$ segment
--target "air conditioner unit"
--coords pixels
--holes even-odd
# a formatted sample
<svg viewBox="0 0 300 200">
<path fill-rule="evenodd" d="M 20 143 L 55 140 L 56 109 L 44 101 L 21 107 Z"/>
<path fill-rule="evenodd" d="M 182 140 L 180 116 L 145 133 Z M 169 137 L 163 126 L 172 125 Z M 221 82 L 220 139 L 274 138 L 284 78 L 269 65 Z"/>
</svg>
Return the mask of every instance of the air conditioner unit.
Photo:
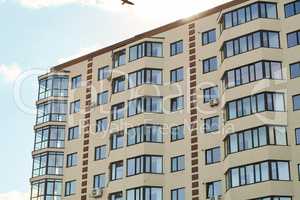
<svg viewBox="0 0 300 200">
<path fill-rule="evenodd" d="M 209 103 L 210 103 L 210 106 L 213 106 L 211 107 L 219 105 L 219 99 L 217 98 L 213 99 L 211 99 Z"/>
<path fill-rule="evenodd" d="M 98 198 L 102 197 L 103 193 L 103 189 L 98 188 L 94 188 L 91 192 L 90 197 L 93 198 Z"/>
</svg>

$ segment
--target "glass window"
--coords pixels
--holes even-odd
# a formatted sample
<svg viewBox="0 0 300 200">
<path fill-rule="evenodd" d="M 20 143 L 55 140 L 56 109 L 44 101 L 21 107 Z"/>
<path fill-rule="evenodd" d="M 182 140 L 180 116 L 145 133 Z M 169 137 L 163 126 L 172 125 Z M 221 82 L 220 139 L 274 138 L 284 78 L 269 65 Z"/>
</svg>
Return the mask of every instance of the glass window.
<svg viewBox="0 0 300 200">
<path fill-rule="evenodd" d="M 216 29 L 212 29 L 214 30 L 210 30 L 206 32 L 202 33 L 202 45 L 206 45 L 210 43 L 212 43 L 216 41 Z"/>
<path fill-rule="evenodd" d="M 206 184 L 207 190 L 207 197 L 205 198 L 209 199 L 216 198 L 220 196 L 221 196 L 222 193 L 221 192 L 222 188 L 221 190 L 221 181 L 216 181 L 214 182 L 208 183 Z"/>
<path fill-rule="evenodd" d="M 214 86 L 214 87 L 207 88 L 203 90 L 204 99 L 204 103 L 206 103 L 210 102 L 210 101 L 218 98 L 218 86 Z"/>
<path fill-rule="evenodd" d="M 102 132 L 106 130 L 107 130 L 108 126 L 108 121 L 107 117 L 103 118 L 102 118 L 98 120 L 96 120 L 96 132 Z"/>
<path fill-rule="evenodd" d="M 128 88 L 131 88 L 139 86 L 145 84 L 158 84 L 158 85 L 162 84 L 162 70 L 160 69 L 143 69 L 130 73 L 128 76 Z"/>
<path fill-rule="evenodd" d="M 46 148 L 60 148 L 64 147 L 64 133 L 65 129 L 64 126 L 49 126 L 41 128 L 40 128 L 36 130 L 35 135 L 34 150 L 38 150 Z"/>
<path fill-rule="evenodd" d="M 98 93 L 97 96 L 97 105 L 103 105 L 108 103 L 108 91 L 103 91 L 105 92 Z"/>
<path fill-rule="evenodd" d="M 102 80 L 106 79 L 111 75 L 110 71 L 109 66 L 104 66 L 106 67 L 99 68 L 98 71 L 98 80 Z"/>
<path fill-rule="evenodd" d="M 287 145 L 287 140 L 286 135 L 287 137 L 286 129 L 287 128 L 283 127 L 277 126 L 279 127 L 274 127 L 275 137 L 275 144 L 280 145 Z"/>
<path fill-rule="evenodd" d="M 146 125 L 141 125 L 136 127 L 128 128 L 127 131 L 127 144 L 128 146 L 145 142 L 161 143 L 163 141 L 162 132 L 162 127 L 161 125 L 157 125 L 145 124 Z"/>
<path fill-rule="evenodd" d="M 225 42 L 222 49 L 223 54 L 224 58 L 227 58 L 233 56 L 256 49 L 261 47 L 270 48 L 280 48 L 279 36 L 279 32 L 267 31 L 258 31 L 253 33 L 252 33 Z"/>
<path fill-rule="evenodd" d="M 216 148 L 209 149 L 205 151 L 206 157 L 206 163 L 207 165 L 210 164 L 216 163 L 221 161 L 221 156 L 220 147 L 214 147 Z"/>
<path fill-rule="evenodd" d="M 60 97 L 66 97 L 68 94 L 68 77 L 66 76 L 60 76 L 54 75 L 56 76 L 50 76 L 44 79 L 40 80 L 39 81 L 39 90 L 38 97 L 39 101 L 41 99 L 47 98 L 51 96 Z"/>
<path fill-rule="evenodd" d="M 122 192 L 115 192 L 117 193 L 113 193 L 109 195 L 109 200 L 123 200 L 123 197 Z"/>
<path fill-rule="evenodd" d="M 111 136 L 111 150 L 119 149 L 123 147 L 124 134 L 122 130 L 121 132 L 113 133 Z"/>
<path fill-rule="evenodd" d="M 68 135 L 68 140 L 71 140 L 78 139 L 80 135 L 79 126 L 77 126 L 69 128 Z"/>
<path fill-rule="evenodd" d="M 286 180 L 290 180 L 289 166 L 289 162 L 285 161 L 267 161 L 265 162 L 264 162 L 242 166 L 230 169 L 227 173 L 227 176 L 226 176 L 229 188 L 237 187 L 250 184 L 257 183 L 264 181 L 273 180 L 273 181 Z M 271 180 L 269 175 L 269 174 L 271 174 Z"/>
<path fill-rule="evenodd" d="M 214 132 L 219 130 L 219 116 L 215 116 L 215 117 L 208 118 L 204 120 L 204 131 L 205 133 L 209 133 Z"/>
<path fill-rule="evenodd" d="M 178 156 L 174 157 L 171 158 L 171 172 L 175 172 L 184 170 L 185 168 L 185 157 L 183 154 L 182 156 Z"/>
<path fill-rule="evenodd" d="M 146 56 L 149 57 L 162 57 L 163 55 L 163 44 L 160 42 L 145 42 L 136 45 L 129 48 L 129 60 L 130 62 L 141 58 Z"/>
<path fill-rule="evenodd" d="M 111 117 L 113 121 L 116 120 L 123 119 L 124 117 L 124 103 L 118 103 L 120 104 L 113 105 L 111 108 L 111 113 L 112 113 Z"/>
<path fill-rule="evenodd" d="M 80 100 L 75 100 L 77 101 L 71 102 L 70 107 L 70 114 L 75 113 L 81 112 L 80 111 Z"/>
<path fill-rule="evenodd" d="M 224 14 L 223 17 L 223 28 L 225 29 L 242 24 L 254 20 L 258 18 L 265 18 L 276 19 L 277 17 L 277 5 L 278 4 L 274 3 L 258 2 L 260 3 L 254 3 L 235 10 L 229 12 Z"/>
<path fill-rule="evenodd" d="M 184 125 L 178 125 L 180 126 L 171 127 L 171 140 L 172 142 L 175 141 L 179 140 L 184 139 Z"/>
<path fill-rule="evenodd" d="M 47 153 L 44 153 L 36 155 L 33 158 L 33 165 L 32 176 L 34 177 L 46 175 L 62 175 L 63 171 L 63 153 L 55 152 L 51 152 Z"/>
<path fill-rule="evenodd" d="M 73 154 L 68 154 L 67 157 L 67 163 L 66 167 L 72 167 L 77 165 L 77 162 L 78 158 L 77 153 L 71 153 Z"/>
<path fill-rule="evenodd" d="M 62 182 L 59 180 L 45 179 L 47 180 L 43 180 L 37 181 L 32 182 L 31 193 L 31 198 L 32 200 L 49 199 L 57 199 L 57 200 L 61 199 Z"/>
<path fill-rule="evenodd" d="M 171 200 L 185 200 L 185 188 L 179 188 L 171 190 Z"/>
<path fill-rule="evenodd" d="M 299 77 L 300 77 L 300 62 L 298 63 L 290 64 L 290 73 L 291 79 L 293 79 Z"/>
<path fill-rule="evenodd" d="M 284 5 L 285 9 L 285 16 L 286 18 L 289 17 L 296 15 L 300 13 L 300 1 L 296 0 L 297 1 L 294 1 L 290 3 Z"/>
<path fill-rule="evenodd" d="M 74 77 L 71 79 L 71 87 L 72 89 L 79 88 L 81 85 L 80 86 L 81 82 L 81 75 Z"/>
<path fill-rule="evenodd" d="M 170 78 L 171 76 L 170 80 L 172 84 L 173 83 L 181 81 L 184 79 L 184 71 L 183 67 L 181 67 L 170 71 Z"/>
<path fill-rule="evenodd" d="M 298 129 L 295 129 L 295 134 L 296 136 L 295 135 L 296 139 L 296 145 L 300 145 L 300 128 L 296 128 Z"/>
<path fill-rule="evenodd" d="M 218 67 L 218 64 L 217 57 L 213 57 L 203 60 L 203 73 L 207 73 L 209 72 L 216 71 Z"/>
<path fill-rule="evenodd" d="M 125 77 L 124 75 L 113 79 L 112 83 L 112 87 L 113 93 L 116 93 L 121 92 L 125 90 Z"/>
<path fill-rule="evenodd" d="M 174 112 L 179 110 L 184 109 L 184 96 L 179 96 L 181 97 L 176 97 L 171 99 L 171 112 Z"/>
<path fill-rule="evenodd" d="M 123 161 L 116 161 L 118 162 L 111 163 L 110 172 L 111 170 L 111 180 L 115 180 L 122 179 L 123 177 Z"/>
<path fill-rule="evenodd" d="M 65 183 L 65 196 L 70 196 L 75 194 L 76 190 L 76 182 L 75 180 L 73 181 L 69 181 Z"/>
<path fill-rule="evenodd" d="M 113 66 L 114 68 L 118 67 L 122 65 L 125 65 L 126 61 L 126 50 L 120 50 L 122 51 L 115 52 L 113 56 Z"/>
<path fill-rule="evenodd" d="M 105 178 L 105 174 L 98 174 L 100 175 L 95 175 L 94 177 L 93 188 L 104 188 L 106 183 L 105 180 L 106 182 Z"/>
<path fill-rule="evenodd" d="M 295 111 L 300 110 L 300 95 L 297 95 L 293 96 L 293 110 Z"/>
<path fill-rule="evenodd" d="M 179 54 L 183 52 L 183 41 L 181 40 L 170 44 L 170 52 L 171 50 L 170 55 L 173 56 Z"/>
<path fill-rule="evenodd" d="M 95 160 L 102 160 L 106 158 L 106 145 L 102 145 L 102 146 L 95 147 Z"/>
<path fill-rule="evenodd" d="M 140 156 L 132 158 L 127 159 L 127 176 L 131 176 L 136 175 L 142 173 L 150 173 L 159 174 L 163 173 L 163 167 L 162 169 L 163 163 L 163 158 L 162 156 L 146 155 L 142 155 L 144 156 Z"/>
<path fill-rule="evenodd" d="M 297 30 L 296 32 L 288 33 L 287 36 L 287 44 L 288 48 L 289 48 L 299 45 L 300 42 L 298 41 L 300 40 L 299 35 Z"/>
<path fill-rule="evenodd" d="M 37 111 L 36 124 L 39 124 L 44 123 L 50 121 L 65 121 L 66 117 L 67 107 L 67 102 L 65 101 L 48 101 L 48 102 L 40 104 L 37 105 Z"/>
<path fill-rule="evenodd" d="M 128 106 L 127 113 L 128 117 L 139 114 L 144 112 L 153 113 L 161 113 L 162 111 L 162 98 L 160 97 L 148 96 L 144 96 L 146 97 L 141 97 L 134 99 L 128 101 Z"/>
</svg>

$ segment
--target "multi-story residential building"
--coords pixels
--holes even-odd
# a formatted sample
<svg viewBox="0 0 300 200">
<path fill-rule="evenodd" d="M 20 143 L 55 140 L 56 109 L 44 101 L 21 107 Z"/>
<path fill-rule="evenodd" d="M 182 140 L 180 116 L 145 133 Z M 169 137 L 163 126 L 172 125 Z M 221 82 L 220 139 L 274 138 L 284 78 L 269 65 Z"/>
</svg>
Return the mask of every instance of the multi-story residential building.
<svg viewBox="0 0 300 200">
<path fill-rule="evenodd" d="M 96 199 L 115 200 L 197 200 L 212 199 L 235 200 L 300 200 L 300 184 L 299 180 L 300 166 L 300 28 L 300 1 L 286 0 L 235 0 L 193 16 L 158 28 L 113 45 L 51 68 L 50 72 L 39 77 L 39 88 L 33 157 L 32 184 L 31 200 L 69 199 L 76 200 Z"/>
</svg>

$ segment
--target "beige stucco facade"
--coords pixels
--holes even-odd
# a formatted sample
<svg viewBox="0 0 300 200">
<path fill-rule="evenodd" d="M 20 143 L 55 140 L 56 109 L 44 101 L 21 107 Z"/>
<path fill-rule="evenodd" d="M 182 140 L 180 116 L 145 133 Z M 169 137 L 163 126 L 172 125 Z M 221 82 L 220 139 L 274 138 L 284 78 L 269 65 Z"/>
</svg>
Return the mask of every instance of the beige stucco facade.
<svg viewBox="0 0 300 200">
<path fill-rule="evenodd" d="M 92 53 L 81 59 L 52 68 L 51 72 L 40 77 L 41 80 L 54 74 L 63 74 L 69 78 L 68 97 L 50 97 L 37 101 L 37 104 L 51 100 L 50 98 L 67 100 L 69 109 L 70 103 L 80 99 L 80 112 L 71 114 L 68 109 L 65 122 L 48 122 L 35 125 L 35 129 L 50 125 L 63 125 L 65 129 L 64 149 L 49 148 L 33 151 L 33 155 L 37 155 L 43 152 L 55 151 L 64 152 L 64 162 L 63 175 L 58 176 L 48 175 L 33 177 L 31 182 L 44 179 L 58 179 L 62 181 L 62 194 L 61 199 L 83 200 L 92 199 L 90 195 L 93 188 L 93 179 L 95 175 L 106 174 L 106 186 L 100 199 L 109 199 L 109 195 L 116 192 L 122 191 L 125 200 L 127 189 L 143 186 L 155 186 L 162 187 L 163 200 L 171 200 L 171 190 L 178 188 L 184 188 L 185 200 L 207 199 L 207 183 L 221 180 L 221 189 L 220 199 L 229 200 L 245 200 L 273 196 L 290 197 L 294 200 L 300 199 L 300 187 L 298 167 L 300 163 L 300 146 L 296 144 L 295 129 L 300 127 L 300 113 L 293 110 L 292 97 L 300 93 L 300 78 L 290 79 L 290 64 L 300 61 L 300 45 L 291 48 L 287 48 L 287 34 L 299 29 L 300 14 L 285 19 L 284 4 L 293 1 L 277 0 L 267 0 L 277 3 L 278 19 L 261 18 L 221 31 L 221 16 L 225 13 L 258 1 L 252 0 L 237 0 L 194 17 L 186 20 L 171 28 L 164 28 L 153 35 L 147 34 L 143 37 L 139 37 L 128 42 L 100 53 Z M 272 180 L 231 188 L 226 187 L 226 173 L 232 168 L 253 163 L 258 163 L 267 160 L 289 161 L 290 181 Z M 270 136 L 270 144 L 225 156 L 225 140 L 229 134 L 240 131 L 269 124 L 274 125 L 283 125 L 287 127 L 287 145 L 273 145 L 275 139 Z M 285 92 L 285 112 L 278 112 L 266 111 L 231 120 L 226 119 L 226 103 L 230 101 L 265 91 L 272 92 Z M 262 60 L 282 61 L 283 80 L 263 79 L 229 89 L 225 88 L 222 78 L 226 71 Z M 223 59 L 221 53 L 224 42 L 259 30 L 278 31 L 280 36 L 280 48 L 261 48 Z M 143 113 L 128 117 L 126 111 L 123 119 L 111 121 L 111 106 L 121 102 L 125 102 L 125 111 L 129 100 L 143 96 L 163 96 L 163 113 Z M 126 159 L 142 155 L 163 155 L 163 174 L 142 173 L 134 176 L 126 177 Z M 159 124 L 163 126 L 163 143 L 141 143 L 127 147 L 127 128 L 138 126 L 142 124 Z M 143 68 L 162 69 L 162 85 L 144 84 L 134 88 L 128 89 L 128 74 Z M 144 41 L 163 42 L 163 57 L 145 57 L 129 62 L 129 48 Z M 112 79 L 125 74 L 125 90 L 112 95 L 112 80 L 98 80 L 98 69 L 105 66 L 110 66 Z M 209 103 L 203 103 L 203 89 L 213 86 L 218 86 L 219 94 L 219 105 L 211 107 Z M 123 179 L 110 181 L 110 163 L 123 160 Z M 221 150 L 221 157 L 219 162 L 206 166 L 205 150 L 213 148 L 218 146 Z M 219 116 L 220 122 L 219 130 L 209 134 L 204 133 L 204 119 Z M 120 131 L 124 131 L 123 149 L 110 150 L 111 134 Z M 126 64 L 112 69 L 112 53 L 126 49 Z M 204 74 L 202 61 L 216 55 L 218 59 L 218 70 Z M 180 155 L 185 155 L 185 169 L 177 172 L 171 172 L 171 158 Z M 201 33 L 216 28 L 216 42 L 206 45 L 202 45 Z M 184 124 L 184 139 L 171 142 L 171 127 Z M 170 99 L 184 95 L 184 109 L 174 112 L 170 111 Z M 184 72 L 184 78 L 182 82 L 170 83 L 170 71 L 183 66 Z M 170 44 L 183 39 L 183 52 L 175 56 L 170 56 Z M 95 161 L 95 146 L 107 145 L 107 155 L 106 159 Z M 97 93 L 108 90 L 109 102 L 103 105 L 93 106 L 97 101 Z M 96 133 L 96 120 L 108 117 L 108 129 L 100 133 Z M 79 126 L 80 138 L 68 141 L 68 129 L 75 126 Z M 78 158 L 76 166 L 66 167 L 66 155 L 77 152 Z M 75 193 L 69 196 L 65 196 L 65 183 L 72 180 L 76 181 Z M 71 78 L 81 75 L 81 87 L 71 90 Z M 196 113 L 192 112 L 195 108 L 194 103 L 196 103 Z M 196 79 L 196 85 L 192 84 Z M 196 95 L 196 99 L 190 98 Z"/>
</svg>

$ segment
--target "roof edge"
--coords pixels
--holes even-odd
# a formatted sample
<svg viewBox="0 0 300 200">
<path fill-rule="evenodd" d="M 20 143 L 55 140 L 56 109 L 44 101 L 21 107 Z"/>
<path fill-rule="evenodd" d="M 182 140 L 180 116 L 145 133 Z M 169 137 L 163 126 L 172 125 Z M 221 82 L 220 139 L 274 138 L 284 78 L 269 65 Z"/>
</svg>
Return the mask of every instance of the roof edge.
<svg viewBox="0 0 300 200">
<path fill-rule="evenodd" d="M 67 67 L 74 65 L 97 56 L 114 50 L 115 49 L 120 48 L 129 44 L 148 37 L 176 28 L 182 25 L 184 25 L 196 20 L 203 18 L 221 11 L 225 9 L 245 2 L 250 1 L 251 0 L 233 0 L 226 3 L 220 5 L 199 13 L 186 18 L 183 18 L 165 25 L 159 27 L 146 32 L 142 33 L 130 38 L 114 44 L 103 48 L 92 52 L 71 60 L 55 66 L 51 67 L 50 71 L 60 71 Z"/>
</svg>

